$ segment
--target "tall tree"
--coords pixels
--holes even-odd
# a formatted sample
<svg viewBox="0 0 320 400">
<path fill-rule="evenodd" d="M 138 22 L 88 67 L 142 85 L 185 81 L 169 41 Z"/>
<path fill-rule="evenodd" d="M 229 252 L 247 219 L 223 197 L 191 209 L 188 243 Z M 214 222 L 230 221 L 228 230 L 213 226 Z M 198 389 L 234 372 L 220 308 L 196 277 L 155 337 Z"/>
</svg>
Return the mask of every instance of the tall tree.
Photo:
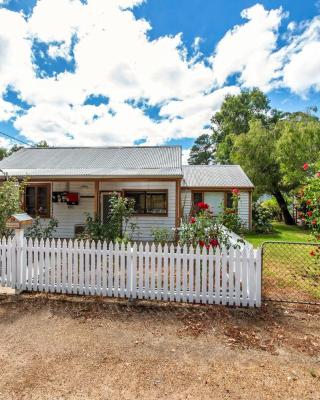
<svg viewBox="0 0 320 400">
<path fill-rule="evenodd" d="M 320 158 L 320 123 L 318 119 L 306 114 L 300 113 L 298 114 L 288 115 L 285 119 L 279 120 L 273 124 L 264 125 L 261 120 L 255 120 L 251 121 L 248 132 L 237 136 L 235 140 L 231 153 L 231 157 L 232 161 L 240 164 L 255 184 L 256 188 L 262 193 L 270 193 L 275 197 L 282 212 L 286 224 L 293 225 L 294 221 L 288 210 L 284 195 L 299 186 L 303 178 L 303 173 L 302 166 L 304 162 L 312 162 Z"/>
<path fill-rule="evenodd" d="M 219 111 L 214 114 L 211 120 L 213 132 L 212 137 L 214 143 L 216 147 L 216 152 L 215 157 L 216 161 L 223 164 L 227 164 L 231 162 L 231 158 L 230 155 L 235 137 L 241 134 L 248 132 L 250 121 L 254 119 L 259 119 L 264 126 L 269 122 L 270 115 L 274 117 L 274 112 L 270 113 L 270 108 L 269 101 L 266 95 L 258 89 L 255 88 L 251 90 L 242 90 L 239 95 L 227 95 Z"/>
<path fill-rule="evenodd" d="M 207 134 L 203 134 L 197 138 L 194 144 L 191 149 L 189 158 L 187 163 L 194 165 L 205 165 L 212 164 L 214 159 L 214 145 L 211 136 Z"/>
<path fill-rule="evenodd" d="M 40 148 L 48 148 L 50 147 L 46 141 L 45 140 L 41 140 L 43 141 L 38 142 L 35 147 Z"/>
</svg>

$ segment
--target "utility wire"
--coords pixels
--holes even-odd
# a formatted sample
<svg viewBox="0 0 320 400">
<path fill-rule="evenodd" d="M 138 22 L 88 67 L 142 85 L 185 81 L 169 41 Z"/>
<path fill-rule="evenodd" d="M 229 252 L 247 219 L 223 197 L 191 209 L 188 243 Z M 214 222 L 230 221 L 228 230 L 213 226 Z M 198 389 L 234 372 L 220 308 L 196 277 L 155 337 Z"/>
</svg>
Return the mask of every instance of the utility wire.
<svg viewBox="0 0 320 400">
<path fill-rule="evenodd" d="M 8 137 L 13 140 L 17 141 L 25 145 L 30 146 L 31 146 L 31 144 L 23 141 L 8 134 L 1 131 L 0 130 L 0 134 L 4 135 L 4 136 Z"/>
</svg>

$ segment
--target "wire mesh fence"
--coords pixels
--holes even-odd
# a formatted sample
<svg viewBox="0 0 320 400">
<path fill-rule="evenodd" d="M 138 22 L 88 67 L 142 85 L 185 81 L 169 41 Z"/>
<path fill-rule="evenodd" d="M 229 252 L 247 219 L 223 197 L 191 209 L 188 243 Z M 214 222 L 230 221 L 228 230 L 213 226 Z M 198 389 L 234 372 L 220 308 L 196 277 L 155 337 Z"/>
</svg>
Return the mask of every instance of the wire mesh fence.
<svg viewBox="0 0 320 400">
<path fill-rule="evenodd" d="M 262 295 L 264 300 L 268 300 L 290 302 L 314 304 L 320 304 L 320 258 L 311 255 L 320 244 L 308 243 L 280 242 L 265 242 L 262 247 L 262 275 L 263 273 Z"/>
</svg>

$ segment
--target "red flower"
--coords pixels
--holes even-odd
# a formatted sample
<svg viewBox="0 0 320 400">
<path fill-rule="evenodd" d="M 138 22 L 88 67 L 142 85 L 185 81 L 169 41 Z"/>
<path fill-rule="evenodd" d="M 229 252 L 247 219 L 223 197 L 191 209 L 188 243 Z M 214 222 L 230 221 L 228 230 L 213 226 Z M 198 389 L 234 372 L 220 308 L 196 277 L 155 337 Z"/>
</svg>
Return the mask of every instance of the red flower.
<svg viewBox="0 0 320 400">
<path fill-rule="evenodd" d="M 238 196 L 240 192 L 239 189 L 235 188 L 233 189 L 232 190 L 233 195 L 234 195 Z"/>
<path fill-rule="evenodd" d="M 308 163 L 304 163 L 303 165 L 303 169 L 306 171 L 307 169 L 308 171 L 309 165 Z"/>
<path fill-rule="evenodd" d="M 310 205 L 311 204 L 311 200 L 309 198 L 306 202 L 307 205 Z"/>
<path fill-rule="evenodd" d="M 200 242 L 198 242 L 200 246 L 200 247 L 204 247 L 205 246 L 205 242 L 201 240 L 198 241 Z"/>
<path fill-rule="evenodd" d="M 313 212 L 312 211 L 308 211 L 307 214 L 310 218 L 313 214 Z"/>
<path fill-rule="evenodd" d="M 201 209 L 207 209 L 209 208 L 208 204 L 203 202 L 199 202 L 197 205 L 198 208 Z"/>
<path fill-rule="evenodd" d="M 311 223 L 312 225 L 316 225 L 317 223 L 316 219 L 314 219 Z"/>
<path fill-rule="evenodd" d="M 320 172 L 319 170 L 316 174 L 317 177 L 320 178 Z"/>
<path fill-rule="evenodd" d="M 311 256 L 315 256 L 315 254 L 316 256 L 315 251 L 311 251 L 310 254 Z"/>
<path fill-rule="evenodd" d="M 219 243 L 217 239 L 212 239 L 210 242 L 210 244 L 214 247 L 220 246 L 219 245 Z"/>
<path fill-rule="evenodd" d="M 194 217 L 193 216 L 190 220 L 190 224 L 191 222 L 192 224 L 196 222 L 196 218 Z"/>
</svg>

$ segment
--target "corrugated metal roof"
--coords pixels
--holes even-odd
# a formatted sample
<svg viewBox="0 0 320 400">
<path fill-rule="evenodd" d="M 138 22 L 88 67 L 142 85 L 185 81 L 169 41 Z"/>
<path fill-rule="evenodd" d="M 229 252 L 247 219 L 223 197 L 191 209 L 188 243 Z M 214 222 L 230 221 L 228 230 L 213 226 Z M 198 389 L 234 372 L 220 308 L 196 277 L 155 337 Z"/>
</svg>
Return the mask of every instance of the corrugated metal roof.
<svg viewBox="0 0 320 400">
<path fill-rule="evenodd" d="M 0 162 L 0 168 L 11 175 L 20 176 L 129 176 L 182 176 L 181 165 L 181 147 L 177 146 L 163 146 L 151 147 L 138 146 L 134 147 L 99 147 L 47 148 L 43 149 L 33 148 L 26 148 L 22 149 Z"/>
<path fill-rule="evenodd" d="M 239 188 L 244 187 L 253 187 L 252 183 L 239 165 L 190 165 L 186 166 L 182 166 L 183 178 L 182 187 L 235 187 Z"/>
</svg>

